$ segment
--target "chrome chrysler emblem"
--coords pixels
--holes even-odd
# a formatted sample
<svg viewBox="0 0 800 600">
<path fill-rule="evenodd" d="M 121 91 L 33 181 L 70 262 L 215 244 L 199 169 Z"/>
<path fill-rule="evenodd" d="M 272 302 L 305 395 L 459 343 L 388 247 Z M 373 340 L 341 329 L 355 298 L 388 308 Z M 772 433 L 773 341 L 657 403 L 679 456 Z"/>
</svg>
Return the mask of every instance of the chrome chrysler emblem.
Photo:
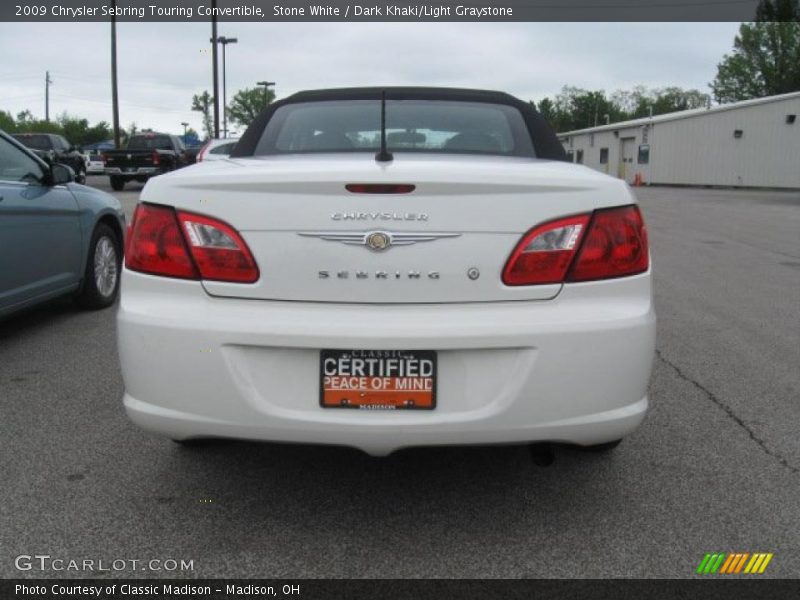
<svg viewBox="0 0 800 600">
<path fill-rule="evenodd" d="M 387 249 L 391 243 L 388 235 L 383 232 L 372 232 L 366 238 L 366 244 L 371 250 L 379 251 Z"/>
<path fill-rule="evenodd" d="M 406 246 L 421 242 L 434 241 L 438 239 L 460 237 L 461 233 L 417 232 L 413 233 L 401 232 L 375 231 L 357 232 L 321 231 L 319 232 L 298 232 L 298 235 L 306 237 L 315 237 L 327 241 L 333 241 L 351 245 L 360 245 L 377 252 L 386 250 L 393 246 Z"/>
</svg>

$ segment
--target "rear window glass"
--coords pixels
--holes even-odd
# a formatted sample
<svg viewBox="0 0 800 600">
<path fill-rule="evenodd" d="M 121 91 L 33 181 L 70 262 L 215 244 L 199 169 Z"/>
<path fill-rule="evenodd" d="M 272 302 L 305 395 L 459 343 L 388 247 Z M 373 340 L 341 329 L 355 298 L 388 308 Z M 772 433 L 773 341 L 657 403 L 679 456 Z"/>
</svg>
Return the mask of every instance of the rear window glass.
<svg viewBox="0 0 800 600">
<path fill-rule="evenodd" d="M 233 149 L 237 142 L 222 144 L 213 148 L 209 152 L 210 154 L 214 154 L 229 155 Z"/>
<path fill-rule="evenodd" d="M 507 105 L 475 102 L 420 100 L 386 101 L 386 129 L 388 149 L 393 152 L 420 152 L 456 154 L 482 154 L 516 156 L 534 156 L 533 144 L 522 116 L 516 108 Z M 380 148 L 381 103 L 377 100 L 328 101 L 288 104 L 277 109 L 269 121 L 255 150 L 255 155 L 291 154 L 321 152 L 374 152 Z"/>
<path fill-rule="evenodd" d="M 155 136 L 136 136 L 132 137 L 128 144 L 127 149 L 132 150 L 169 150 L 173 149 L 170 136 L 153 135 Z"/>
<path fill-rule="evenodd" d="M 15 135 L 14 137 L 26 147 L 38 150 L 51 150 L 53 147 L 50 137 L 46 135 Z"/>
</svg>

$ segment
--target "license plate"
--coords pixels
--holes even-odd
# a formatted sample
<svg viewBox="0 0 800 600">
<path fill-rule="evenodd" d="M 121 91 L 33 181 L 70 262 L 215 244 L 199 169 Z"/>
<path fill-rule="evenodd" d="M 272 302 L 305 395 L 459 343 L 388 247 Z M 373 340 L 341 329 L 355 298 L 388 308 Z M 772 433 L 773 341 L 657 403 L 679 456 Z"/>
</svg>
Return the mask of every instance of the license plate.
<svg viewBox="0 0 800 600">
<path fill-rule="evenodd" d="M 437 360 L 436 351 L 420 350 L 407 351 L 349 350 L 322 350 L 320 354 L 320 405 L 324 408 L 341 408 L 375 410 L 433 410 L 436 404 L 436 380 Z"/>
</svg>

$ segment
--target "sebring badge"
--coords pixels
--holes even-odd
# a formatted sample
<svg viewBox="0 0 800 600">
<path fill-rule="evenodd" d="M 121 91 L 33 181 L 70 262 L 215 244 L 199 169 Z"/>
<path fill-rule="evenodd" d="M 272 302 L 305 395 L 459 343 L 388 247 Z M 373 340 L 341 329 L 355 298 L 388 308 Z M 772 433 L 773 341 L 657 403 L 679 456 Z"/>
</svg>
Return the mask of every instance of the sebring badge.
<svg viewBox="0 0 800 600">
<path fill-rule="evenodd" d="M 451 233 L 423 232 L 418 233 L 378 231 L 356 232 L 322 231 L 324 232 L 298 232 L 298 235 L 306 237 L 315 237 L 327 241 L 333 241 L 351 245 L 357 245 L 364 246 L 371 250 L 378 252 L 384 251 L 393 246 L 406 246 L 421 242 L 434 241 L 438 239 L 460 237 L 461 233 Z"/>
</svg>

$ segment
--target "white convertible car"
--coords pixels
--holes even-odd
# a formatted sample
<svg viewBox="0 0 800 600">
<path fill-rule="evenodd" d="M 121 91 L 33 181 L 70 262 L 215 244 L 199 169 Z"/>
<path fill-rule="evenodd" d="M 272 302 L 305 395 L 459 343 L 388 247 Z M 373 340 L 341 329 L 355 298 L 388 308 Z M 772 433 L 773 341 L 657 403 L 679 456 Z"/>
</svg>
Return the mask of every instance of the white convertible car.
<svg viewBox="0 0 800 600">
<path fill-rule="evenodd" d="M 131 420 L 145 429 L 185 443 L 211 437 L 354 446 L 376 456 L 411 446 L 512 443 L 561 443 L 610 449 L 643 421 L 656 339 L 647 232 L 633 194 L 624 182 L 567 162 L 555 135 L 529 105 L 503 93 L 431 88 L 363 88 L 302 92 L 269 106 L 247 130 L 229 159 L 197 165 L 149 180 L 141 196 L 128 237 L 118 322 L 119 350 L 125 385 L 124 405 Z"/>
</svg>

